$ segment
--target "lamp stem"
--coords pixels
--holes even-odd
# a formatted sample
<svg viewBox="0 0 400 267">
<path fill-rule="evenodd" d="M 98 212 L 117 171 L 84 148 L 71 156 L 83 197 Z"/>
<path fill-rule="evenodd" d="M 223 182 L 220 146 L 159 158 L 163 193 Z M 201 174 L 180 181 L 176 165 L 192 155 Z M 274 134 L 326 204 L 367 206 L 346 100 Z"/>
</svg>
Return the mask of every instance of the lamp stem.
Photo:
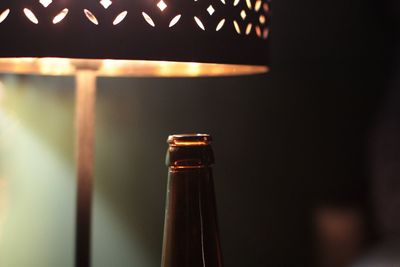
<svg viewBox="0 0 400 267">
<path fill-rule="evenodd" d="M 94 150 L 95 116 L 96 82 L 96 71 L 92 69 L 77 69 L 76 76 L 76 143 L 77 177 L 77 197 L 75 251 L 75 267 L 90 267 L 91 263 L 91 221 L 92 199 Z"/>
</svg>

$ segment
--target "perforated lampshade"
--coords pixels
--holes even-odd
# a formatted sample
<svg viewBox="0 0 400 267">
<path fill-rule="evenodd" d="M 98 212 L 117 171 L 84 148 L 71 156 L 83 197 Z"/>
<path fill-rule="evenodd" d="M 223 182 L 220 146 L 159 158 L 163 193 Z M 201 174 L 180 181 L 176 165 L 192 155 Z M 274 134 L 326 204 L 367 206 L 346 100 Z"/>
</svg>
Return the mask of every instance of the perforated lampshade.
<svg viewBox="0 0 400 267">
<path fill-rule="evenodd" d="M 31 73 L 57 75 L 69 75 L 74 73 L 76 64 L 95 68 L 99 76 L 172 76 L 231 75 L 267 72 L 268 68 L 269 29 L 270 23 L 270 0 L 83 0 L 0 0 L 0 72 Z"/>
</svg>

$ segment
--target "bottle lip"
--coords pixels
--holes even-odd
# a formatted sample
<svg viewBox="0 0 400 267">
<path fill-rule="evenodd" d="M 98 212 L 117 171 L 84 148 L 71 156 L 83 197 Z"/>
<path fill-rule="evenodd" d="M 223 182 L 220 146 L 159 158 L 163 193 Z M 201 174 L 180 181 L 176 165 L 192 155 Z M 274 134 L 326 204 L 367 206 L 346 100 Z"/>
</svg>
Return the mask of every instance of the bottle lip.
<svg viewBox="0 0 400 267">
<path fill-rule="evenodd" d="M 211 144 L 212 140 L 212 139 L 211 135 L 207 134 L 175 134 L 169 136 L 167 142 L 170 146 L 206 146 Z"/>
</svg>

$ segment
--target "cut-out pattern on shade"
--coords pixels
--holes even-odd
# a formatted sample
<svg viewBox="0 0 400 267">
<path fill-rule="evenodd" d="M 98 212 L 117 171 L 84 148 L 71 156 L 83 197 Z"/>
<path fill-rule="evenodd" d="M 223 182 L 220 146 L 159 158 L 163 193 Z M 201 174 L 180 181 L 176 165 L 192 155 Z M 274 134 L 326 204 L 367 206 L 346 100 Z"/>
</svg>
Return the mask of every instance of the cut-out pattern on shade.
<svg viewBox="0 0 400 267">
<path fill-rule="evenodd" d="M 170 3 L 168 3 L 172 0 L 152 0 L 150 1 L 154 1 L 154 5 L 155 9 L 149 11 L 145 10 L 142 13 L 143 17 L 148 24 L 153 27 L 156 27 L 156 21 L 157 23 L 157 27 L 164 27 L 165 23 L 165 19 L 169 23 L 167 24 L 168 28 L 172 28 L 179 23 L 183 15 L 172 10 L 180 10 L 178 9 L 177 9 L 172 6 L 172 8 L 169 7 Z M 171 15 L 171 12 L 175 12 L 173 13 Z"/>
<path fill-rule="evenodd" d="M 263 25 L 264 25 L 266 21 L 265 16 L 261 15 L 259 18 L 260 23 Z"/>
<path fill-rule="evenodd" d="M 215 10 L 211 4 L 207 9 L 207 11 L 210 15 L 211 16 L 214 14 Z"/>
<path fill-rule="evenodd" d="M 160 10 L 163 11 L 167 8 L 167 7 L 166 3 L 162 0 L 160 1 L 159 1 L 157 5 Z"/>
<path fill-rule="evenodd" d="M 86 9 L 84 9 L 84 13 L 88 19 L 88 20 L 92 22 L 93 24 L 98 25 L 99 23 L 95 15 L 90 11 Z"/>
<path fill-rule="evenodd" d="M 262 39 L 267 39 L 269 35 L 269 25 L 270 9 L 268 0 L 234 0 L 233 5 L 239 9 L 237 15 L 237 19 L 233 21 L 233 25 L 236 32 L 240 35 L 245 35 L 250 37 L 255 36 Z"/>
<path fill-rule="evenodd" d="M 121 23 L 126 17 L 128 13 L 127 11 L 124 11 L 119 14 L 117 16 L 113 22 L 113 25 L 117 25 Z"/>
<path fill-rule="evenodd" d="M 149 15 L 144 12 L 142 12 L 142 14 L 146 22 L 153 27 L 155 27 L 155 23 L 154 22 Z"/>
<path fill-rule="evenodd" d="M 246 35 L 249 35 L 251 31 L 252 27 L 252 24 L 250 23 L 247 25 L 246 32 L 245 31 Z"/>
<path fill-rule="evenodd" d="M 51 0 L 40 0 L 39 2 L 46 8 L 54 1 Z"/>
<path fill-rule="evenodd" d="M 252 5 L 251 0 L 246 0 L 246 4 L 249 10 L 253 9 L 252 8 Z"/>
<path fill-rule="evenodd" d="M 108 0 L 101 0 L 100 3 L 105 9 L 109 9 L 107 8 L 110 7 L 112 5 L 112 1 Z"/>
<path fill-rule="evenodd" d="M 82 13 L 86 21 L 98 26 L 101 24 L 111 24 L 115 26 L 123 23 L 132 23 L 131 26 L 137 24 L 137 20 L 133 20 L 132 17 L 142 16 L 142 22 L 150 25 L 149 29 L 161 27 L 171 29 L 180 23 L 185 23 L 186 29 L 191 21 L 193 30 L 221 32 L 222 31 L 229 31 L 244 38 L 257 37 L 263 39 L 267 39 L 269 35 L 270 5 L 270 0 L 160 0 L 147 0 L 142 9 L 133 9 L 132 5 L 124 4 L 129 0 L 92 0 L 87 3 L 82 5 Z M 65 8 L 60 8 L 60 0 L 30 0 L 38 2 L 43 9 L 48 9 L 50 13 L 48 18 L 42 18 L 44 13 L 35 9 L 23 8 L 23 13 L 31 24 L 39 24 L 39 21 L 44 24 L 51 22 L 53 24 L 68 23 L 65 18 L 78 10 L 70 8 L 75 0 L 70 0 L 65 4 Z M 0 23 L 2 23 L 10 16 L 11 10 L 6 4 L 6 9 L 0 11 Z M 186 12 L 179 4 L 180 1 L 189 1 L 185 3 Z M 18 10 L 13 10 L 11 15 L 15 16 L 19 14 Z M 191 1 L 192 9 L 188 11 L 187 6 Z M 95 8 L 94 5 L 99 5 L 101 9 Z"/>
<path fill-rule="evenodd" d="M 259 26 L 256 26 L 255 28 L 257 36 L 260 37 L 261 37 L 261 30 Z"/>
<path fill-rule="evenodd" d="M 2 23 L 7 18 L 10 13 L 10 9 L 7 9 L 5 10 L 0 13 L 0 23 Z"/>
<path fill-rule="evenodd" d="M 260 9 L 262 4 L 262 1 L 261 0 L 257 0 L 254 7 L 254 8 L 257 13 Z"/>
<path fill-rule="evenodd" d="M 245 10 L 242 10 L 240 14 L 241 17 L 244 21 L 246 19 L 247 15 Z"/>
<path fill-rule="evenodd" d="M 176 16 L 171 20 L 171 21 L 169 25 L 169 27 L 173 27 L 177 22 L 178 24 L 179 19 L 180 21 L 181 15 L 180 14 Z"/>
<path fill-rule="evenodd" d="M 216 31 L 218 31 L 223 27 L 225 23 L 225 19 L 222 19 L 218 24 L 216 28 Z"/>
<path fill-rule="evenodd" d="M 23 10 L 25 15 L 32 23 L 36 24 L 40 23 L 39 22 L 37 18 L 33 12 L 29 9 L 26 8 Z"/>
<path fill-rule="evenodd" d="M 198 26 L 204 31 L 205 31 L 205 28 L 203 24 L 200 19 L 195 16 L 194 19 Z"/>
<path fill-rule="evenodd" d="M 226 20 L 228 19 L 226 13 L 227 9 L 232 7 L 232 1 L 228 2 L 228 6 L 226 0 L 194 0 L 195 2 L 194 8 L 195 12 L 195 16 L 193 18 L 198 28 L 204 31 L 213 31 L 217 32 L 221 31 L 225 25 Z"/>
<path fill-rule="evenodd" d="M 238 23 L 236 22 L 238 21 L 233 21 L 234 27 L 237 33 L 240 34 L 241 34 L 241 31 Z"/>
<path fill-rule="evenodd" d="M 67 15 L 69 11 L 66 7 L 65 9 L 62 10 L 59 14 L 55 16 L 53 20 L 53 24 L 56 24 L 61 22 Z"/>
</svg>

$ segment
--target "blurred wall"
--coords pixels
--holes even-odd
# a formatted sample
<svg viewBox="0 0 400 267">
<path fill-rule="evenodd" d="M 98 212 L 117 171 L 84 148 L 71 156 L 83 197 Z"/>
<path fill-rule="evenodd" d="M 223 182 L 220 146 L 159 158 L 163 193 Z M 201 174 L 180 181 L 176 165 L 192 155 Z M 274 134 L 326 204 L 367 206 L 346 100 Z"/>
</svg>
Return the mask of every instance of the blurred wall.
<svg viewBox="0 0 400 267">
<path fill-rule="evenodd" d="M 385 36 L 379 25 L 379 8 L 368 1 L 355 0 L 338 2 L 277 0 L 273 4 L 272 51 L 272 71 L 265 75 L 229 78 L 161 79 L 99 79 L 96 127 L 96 182 L 95 187 L 93 253 L 95 267 L 126 266 L 156 267 L 160 264 L 167 171 L 164 162 L 167 135 L 175 133 L 202 132 L 214 135 L 216 191 L 225 265 L 232 267 L 255 266 L 311 266 L 314 257 L 312 219 L 313 208 L 322 203 L 357 203 L 368 213 L 367 181 L 365 148 L 366 134 L 383 88 L 382 83 L 387 54 Z M 74 201 L 73 102 L 73 78 L 63 78 L 2 75 L 4 90 L 0 110 L 0 193 L 7 192 L 6 208 L 0 207 L 5 219 L 0 215 L 0 267 L 71 267 L 73 262 Z"/>
</svg>

